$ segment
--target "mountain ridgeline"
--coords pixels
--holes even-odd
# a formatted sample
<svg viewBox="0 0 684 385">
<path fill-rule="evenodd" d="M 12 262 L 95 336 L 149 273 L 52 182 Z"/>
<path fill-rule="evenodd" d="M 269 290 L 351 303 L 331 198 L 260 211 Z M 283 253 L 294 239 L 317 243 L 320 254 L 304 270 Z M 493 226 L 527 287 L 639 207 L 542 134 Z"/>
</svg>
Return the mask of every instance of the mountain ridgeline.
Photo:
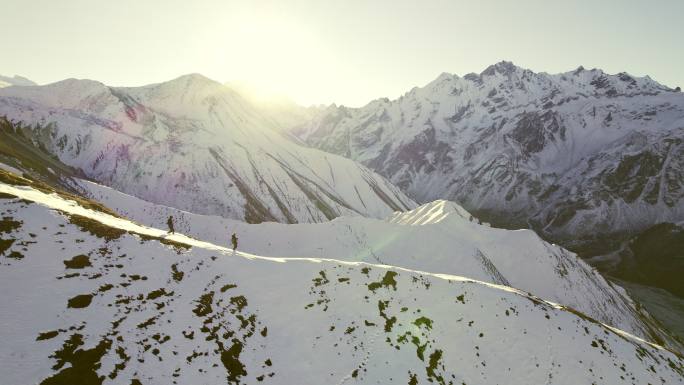
<svg viewBox="0 0 684 385">
<path fill-rule="evenodd" d="M 139 384 L 150 385 L 176 383 L 233 384 L 363 383 L 368 384 L 534 384 L 539 383 L 682 384 L 684 363 L 681 355 L 601 323 L 572 308 L 544 301 L 532 294 L 455 275 L 425 273 L 403 268 L 330 259 L 272 258 L 237 252 L 181 235 L 139 225 L 29 187 L 0 183 L 0 206 L 3 254 L 0 272 L 3 310 L 0 314 L 0 357 L 3 380 L 11 384 Z M 422 210 L 393 220 L 413 223 L 419 217 L 426 213 Z"/>
<path fill-rule="evenodd" d="M 494 228 L 480 221 L 455 203 L 441 200 L 422 205 L 414 210 L 395 213 L 383 220 L 359 217 L 341 217 L 325 223 L 287 224 L 273 223 L 249 224 L 215 216 L 200 215 L 149 203 L 93 183 L 83 181 L 81 185 L 85 195 L 105 205 L 119 214 L 138 223 L 157 228 L 165 228 L 168 216 L 175 218 L 175 228 L 179 232 L 210 243 L 229 245 L 228 233 L 238 233 L 240 240 L 240 250 L 257 255 L 288 258 L 331 258 L 339 260 L 396 266 L 413 270 L 458 275 L 494 284 L 512 287 L 535 294 L 543 299 L 568 306 L 601 322 L 642 338 L 680 351 L 684 345 L 663 328 L 619 287 L 610 283 L 601 274 L 571 252 L 559 246 L 545 242 L 532 230 L 509 230 Z"/>
<path fill-rule="evenodd" d="M 0 113 L 14 129 L 15 133 L 90 179 L 149 201 L 204 214 L 214 214 L 250 222 L 276 221 L 288 223 L 326 221 L 341 215 L 357 215 L 383 217 L 395 211 L 413 208 L 415 203 L 384 178 L 351 160 L 299 145 L 280 130 L 254 106 L 229 88 L 199 75 L 187 75 L 165 83 L 133 88 L 114 88 L 95 81 L 70 79 L 44 86 L 9 87 L 0 89 Z"/>
<path fill-rule="evenodd" d="M 649 79 L 582 69 L 558 75 L 538 74 L 503 62 L 464 77 L 446 74 L 394 101 L 380 99 L 358 109 L 334 106 L 302 108 L 286 100 L 267 107 L 232 88 L 195 74 L 144 87 L 110 87 L 96 81 L 70 79 L 40 87 L 19 76 L 0 84 L 0 324 L 0 376 L 9 383 L 142 385 L 178 383 L 235 384 L 355 383 L 450 384 L 633 384 L 684 384 L 684 341 L 664 325 L 680 324 L 674 314 L 660 318 L 568 249 L 543 239 L 558 238 L 570 243 L 612 233 L 624 256 L 616 265 L 621 278 L 680 292 L 682 227 L 662 222 L 682 222 L 684 185 L 684 96 Z"/>
<path fill-rule="evenodd" d="M 684 217 L 684 95 L 647 77 L 640 78 L 624 73 L 609 75 L 600 70 L 579 68 L 573 71 L 559 74 L 536 73 L 501 61 L 479 74 L 470 73 L 462 77 L 445 73 L 422 88 L 414 88 L 396 100 L 378 99 L 361 108 L 330 106 L 313 119 L 296 125 L 289 130 L 312 146 L 357 160 L 388 178 L 417 202 L 427 202 L 438 198 L 457 201 L 471 212 L 496 224 L 512 227 L 531 226 L 553 239 L 564 240 L 583 238 L 591 239 L 597 234 L 633 233 L 660 222 L 676 222 Z"/>
</svg>

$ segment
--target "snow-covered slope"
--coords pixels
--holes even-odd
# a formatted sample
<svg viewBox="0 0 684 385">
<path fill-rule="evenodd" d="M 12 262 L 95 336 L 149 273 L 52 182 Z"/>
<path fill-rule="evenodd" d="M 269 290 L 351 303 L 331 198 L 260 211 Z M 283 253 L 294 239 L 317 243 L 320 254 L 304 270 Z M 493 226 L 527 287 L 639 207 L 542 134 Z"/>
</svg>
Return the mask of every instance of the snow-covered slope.
<svg viewBox="0 0 684 385">
<path fill-rule="evenodd" d="M 0 268 L 0 325 L 0 374 L 6 383 L 168 384 L 172 383 L 235 384 L 389 383 L 490 384 L 565 384 L 594 383 L 627 384 L 684 383 L 684 361 L 674 353 L 599 323 L 571 309 L 555 305 L 519 291 L 451 275 L 433 275 L 397 268 L 331 260 L 265 258 L 228 250 L 179 235 L 163 238 L 164 231 L 141 227 L 34 190 L 3 185 L 3 191 L 24 196 L 21 200 L 4 193 L 0 198 L 3 247 Z"/>
<path fill-rule="evenodd" d="M 470 211 L 501 223 L 524 224 L 529 220 L 552 235 L 573 237 L 641 229 L 657 222 L 683 220 L 684 211 L 684 93 L 661 85 L 648 77 L 638 78 L 624 73 L 610 75 L 598 70 L 577 70 L 559 74 L 536 73 L 501 61 L 479 74 L 460 76 L 445 73 L 422 88 L 415 88 L 396 100 L 378 99 L 359 109 L 332 106 L 309 124 L 292 129 L 294 133 L 313 146 L 358 160 L 388 178 L 419 202 L 446 199 L 457 201 Z"/>
<path fill-rule="evenodd" d="M 0 116 L 7 116 L 23 134 L 58 157 L 63 163 L 81 170 L 89 177 L 116 189 L 149 201 L 204 214 L 216 214 L 249 222 L 276 221 L 295 223 L 326 220 L 342 215 L 357 215 L 383 217 L 394 211 L 413 208 L 415 204 L 384 178 L 348 159 L 301 146 L 289 139 L 266 117 L 231 89 L 200 75 L 186 75 L 169 82 L 136 88 L 112 88 L 95 81 L 70 79 L 44 86 L 4 88 L 0 90 Z"/>
<path fill-rule="evenodd" d="M 36 85 L 36 83 L 24 77 L 17 75 L 11 77 L 0 75 L 0 88 L 12 86 L 32 86 Z"/>
<path fill-rule="evenodd" d="M 91 182 L 80 182 L 85 195 L 106 205 L 125 217 L 149 226 L 165 228 L 168 216 L 173 216 L 175 230 L 215 244 L 228 244 L 232 233 L 237 233 L 240 250 L 255 254 L 282 257 L 303 257 L 324 258 L 398 266 L 414 270 L 463 276 L 491 283 L 509 286 L 532 293 L 546 300 L 572 307 L 600 321 L 652 341 L 662 341 L 681 350 L 681 344 L 675 341 L 625 294 L 623 289 L 608 282 L 597 272 L 571 252 L 542 240 L 531 230 L 508 230 L 493 228 L 483 224 L 454 202 L 436 201 L 407 212 L 393 214 L 385 220 L 357 217 L 341 217 L 325 223 L 291 225 L 272 223 L 251 225 L 215 216 L 203 216 L 145 202 Z"/>
</svg>

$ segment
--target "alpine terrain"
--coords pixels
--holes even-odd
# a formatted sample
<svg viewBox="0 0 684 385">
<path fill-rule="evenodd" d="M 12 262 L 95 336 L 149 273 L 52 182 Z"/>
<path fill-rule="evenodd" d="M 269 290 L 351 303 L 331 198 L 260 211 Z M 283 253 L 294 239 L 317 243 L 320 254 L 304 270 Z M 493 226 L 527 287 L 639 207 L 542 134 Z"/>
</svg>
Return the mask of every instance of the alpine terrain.
<svg viewBox="0 0 684 385">
<path fill-rule="evenodd" d="M 2 1 L 0 29 L 0 89 L 0 385 L 684 385 L 684 94 L 682 1 L 638 2 L 467 1 L 211 1 L 203 2 L 144 0 L 132 7 L 109 1 Z"/>
<path fill-rule="evenodd" d="M 196 74 L 142 87 L 111 87 L 95 81 L 70 79 L 48 85 L 14 84 L 0 89 L 0 310 L 0 375 L 8 384 L 307 384 L 311 383 L 562 384 L 684 384 L 684 341 L 674 333 L 677 318 L 667 314 L 660 323 L 661 308 L 643 305 L 572 252 L 544 239 L 583 239 L 588 228 L 634 234 L 632 241 L 622 237 L 616 259 L 600 257 L 626 280 L 677 288 L 679 226 L 652 223 L 681 220 L 682 128 L 684 105 L 681 95 L 650 80 L 601 75 L 607 85 L 591 85 L 600 72 L 583 70 L 561 75 L 536 74 L 502 62 L 479 75 L 446 76 L 395 101 L 378 100 L 361 109 L 301 107 L 285 100 L 265 107 L 239 89 Z M 641 112 L 648 101 L 658 112 L 627 120 L 624 103 Z M 610 113 L 609 121 L 589 121 L 588 114 Z"/>
<path fill-rule="evenodd" d="M 290 223 L 325 221 L 341 215 L 356 215 L 383 217 L 395 211 L 413 208 L 415 203 L 382 177 L 348 159 L 299 145 L 282 133 L 273 122 L 230 88 L 194 73 L 165 83 L 135 88 L 109 87 L 97 81 L 70 79 L 44 86 L 9 87 L 0 89 L 0 116 L 4 116 L 14 132 L 89 178 L 145 200 L 204 214 L 214 214 L 250 222 L 275 221 Z"/>
<path fill-rule="evenodd" d="M 330 222 L 292 225 L 275 223 L 249 224 L 216 216 L 199 215 L 143 201 L 91 182 L 76 180 L 83 195 L 102 203 L 121 215 L 148 226 L 163 228 L 169 215 L 174 216 L 176 230 L 196 238 L 216 244 L 227 244 L 229 233 L 240 234 L 240 250 L 259 255 L 285 257 L 333 258 L 339 260 L 398 266 L 418 271 L 459 275 L 499 285 L 511 286 L 532 293 L 546 300 L 572 307 L 597 320 L 648 340 L 671 346 L 681 350 L 684 345 L 668 333 L 618 286 L 612 284 L 574 254 L 558 246 L 547 243 L 530 230 L 508 230 L 493 228 L 481 222 L 455 203 L 446 201 L 434 201 L 407 212 L 398 212 L 383 219 L 356 217 L 340 217 Z"/>
<path fill-rule="evenodd" d="M 2 171 L 0 204 L 3 257 L 0 269 L 2 342 L 0 349 L 3 378 L 7 383 L 72 384 L 140 384 L 207 383 L 215 384 L 300 383 L 422 383 L 459 384 L 500 383 L 609 384 L 683 383 L 684 361 L 677 354 L 596 321 L 580 312 L 511 288 L 447 274 L 429 274 L 403 268 L 331 259 L 267 257 L 238 252 L 180 235 L 142 226 L 97 208 L 97 204 L 83 200 L 78 203 L 36 182 Z M 403 222 L 419 220 L 419 213 L 394 219 Z"/>
<path fill-rule="evenodd" d="M 624 73 L 611 75 L 597 69 L 587 70 L 581 67 L 573 71 L 558 74 L 536 73 L 504 61 L 491 66 L 479 74 L 471 73 L 461 77 L 446 72 L 422 88 L 414 88 L 396 100 L 378 99 L 361 108 L 350 108 L 332 105 L 313 119 L 295 124 L 290 130 L 312 146 L 357 160 L 388 178 L 419 203 L 444 198 L 455 201 L 479 216 L 507 227 L 532 226 L 546 236 L 570 245 L 605 234 L 632 234 L 658 223 L 684 221 L 684 97 L 679 88 L 671 89 L 647 77 L 640 78 Z"/>
</svg>

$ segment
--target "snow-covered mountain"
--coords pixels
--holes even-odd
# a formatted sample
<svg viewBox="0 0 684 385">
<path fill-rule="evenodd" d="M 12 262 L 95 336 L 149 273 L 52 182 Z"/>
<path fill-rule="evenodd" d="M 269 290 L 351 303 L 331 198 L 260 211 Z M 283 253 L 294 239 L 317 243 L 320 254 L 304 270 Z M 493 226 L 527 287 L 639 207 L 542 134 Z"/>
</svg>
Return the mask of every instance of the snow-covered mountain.
<svg viewBox="0 0 684 385">
<path fill-rule="evenodd" d="M 561 74 L 536 73 L 501 61 L 479 74 L 470 73 L 462 77 L 445 73 L 422 88 L 415 88 L 396 100 L 378 99 L 361 108 L 331 106 L 310 123 L 294 127 L 291 131 L 313 146 L 357 160 L 388 178 L 419 202 L 446 199 L 457 201 L 470 211 L 501 224 L 518 225 L 532 223 L 552 236 L 590 237 L 595 234 L 638 230 L 658 222 L 683 220 L 684 215 L 684 95 L 677 89 L 670 89 L 647 77 L 640 78 L 624 73 L 609 75 L 600 70 L 579 69 Z"/>
<path fill-rule="evenodd" d="M 452 275 L 434 275 L 400 268 L 326 259 L 268 258 L 229 250 L 180 235 L 166 236 L 165 231 L 143 227 L 27 187 L 0 184 L 2 259 L 0 263 L 0 325 L 0 359 L 3 382 L 54 384 L 155 384 L 188 383 L 221 384 L 399 383 L 478 384 L 568 384 L 591 383 L 630 384 L 684 384 L 684 360 L 673 352 L 597 322 L 579 312 L 506 287 Z"/>
<path fill-rule="evenodd" d="M 32 86 L 36 85 L 36 83 L 24 77 L 17 75 L 11 77 L 0 75 L 0 88 L 12 86 Z"/>
<path fill-rule="evenodd" d="M 65 164 L 81 171 L 90 178 L 116 189 L 149 201 L 204 214 L 216 214 L 249 222 L 278 221 L 292 223 L 328 220 L 341 215 L 357 215 L 383 217 L 394 211 L 414 208 L 415 204 L 384 178 L 348 159 L 299 145 L 287 137 L 272 121 L 233 90 L 200 75 L 186 75 L 169 82 L 134 88 L 114 88 L 95 81 L 70 79 L 44 86 L 0 88 L 0 116 L 6 116 L 24 136 L 56 156 Z"/>
<path fill-rule="evenodd" d="M 612 284 L 574 254 L 558 246 L 547 243 L 530 230 L 509 230 L 493 228 L 480 222 L 457 204 L 446 201 L 434 201 L 407 212 L 397 212 L 383 220 L 359 217 L 340 217 L 330 222 L 292 225 L 275 223 L 249 224 L 216 216 L 204 216 L 146 202 L 97 184 L 83 181 L 78 183 L 84 195 L 103 204 L 123 216 L 145 225 L 165 229 L 168 216 L 173 216 L 175 230 L 213 244 L 228 244 L 232 233 L 237 233 L 240 250 L 254 254 L 281 257 L 332 258 L 339 260 L 398 266 L 418 271 L 464 276 L 486 282 L 513 287 L 536 295 L 545 300 L 571 307 L 599 321 L 651 341 L 657 341 L 683 351 L 681 342 L 675 341 L 619 287 Z"/>
</svg>

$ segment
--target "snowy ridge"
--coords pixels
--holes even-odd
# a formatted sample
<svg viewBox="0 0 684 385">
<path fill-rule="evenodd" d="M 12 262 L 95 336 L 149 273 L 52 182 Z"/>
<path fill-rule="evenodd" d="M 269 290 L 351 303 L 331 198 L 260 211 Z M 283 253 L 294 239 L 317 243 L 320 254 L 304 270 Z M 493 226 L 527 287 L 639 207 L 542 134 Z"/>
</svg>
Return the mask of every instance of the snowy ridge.
<svg viewBox="0 0 684 385">
<path fill-rule="evenodd" d="M 250 222 L 276 221 L 290 223 L 323 221 L 342 215 L 357 215 L 383 217 L 395 211 L 414 208 L 416 204 L 384 178 L 350 160 L 299 145 L 287 137 L 272 121 L 233 90 L 200 75 L 191 74 L 164 83 L 132 88 L 114 88 L 95 81 L 70 79 L 44 86 L 12 87 L 0 90 L 0 116 L 7 116 L 22 134 L 58 157 L 63 163 L 81 170 L 89 177 L 101 183 L 145 200 L 203 214 L 215 214 Z"/>
<path fill-rule="evenodd" d="M 503 383 L 521 384 L 634 383 L 684 383 L 684 361 L 673 353 L 596 322 L 579 313 L 518 291 L 449 275 L 438 276 L 373 265 L 327 260 L 304 259 L 292 260 L 257 258 L 195 243 L 193 247 L 164 243 L 98 223 L 113 220 L 91 210 L 84 218 L 64 213 L 62 209 L 85 214 L 87 210 L 46 194 L 2 184 L 3 191 L 34 197 L 38 204 L 2 195 L 3 239 L 13 240 L 0 267 L 0 281 L 3 309 L 14 309 L 0 314 L 2 344 L 0 350 L 3 378 L 10 383 L 127 383 L 158 384 L 198 382 L 210 384 L 295 383 L 417 383 L 430 382 L 446 384 Z M 156 233 L 161 231 L 118 222 L 122 227 Z M 181 234 L 170 238 L 185 241 Z"/>
<path fill-rule="evenodd" d="M 88 182 L 81 182 L 85 195 L 103 203 L 120 214 L 145 225 L 160 228 L 165 228 L 168 216 L 173 216 L 176 230 L 196 238 L 216 244 L 229 244 L 230 235 L 235 232 L 239 238 L 240 249 L 253 254 L 288 258 L 297 257 L 330 258 L 340 260 L 398 266 L 413 270 L 464 276 L 486 282 L 514 287 L 534 294 L 546 300 L 572 307 L 600 321 L 652 341 L 663 341 L 679 350 L 680 343 L 673 340 L 644 310 L 639 310 L 623 289 L 608 282 L 597 272 L 572 253 L 560 247 L 543 241 L 531 230 L 514 231 L 492 228 L 476 219 L 453 202 L 441 201 L 426 204 L 406 213 L 396 213 L 384 220 L 355 217 L 341 217 L 326 223 L 289 225 L 274 223 L 251 225 L 215 216 L 203 216 L 141 201 L 105 187 Z"/>
<path fill-rule="evenodd" d="M 292 127 L 292 132 L 313 146 L 357 160 L 388 178 L 420 203 L 444 198 L 458 202 L 472 212 L 510 226 L 523 226 L 530 222 L 554 236 L 591 236 L 595 234 L 637 230 L 662 221 L 676 222 L 684 219 L 684 156 L 684 94 L 662 85 L 647 77 L 640 78 L 624 73 L 609 75 L 598 69 L 588 70 L 582 68 L 559 74 L 535 73 L 506 61 L 491 66 L 481 73 L 459 76 L 445 73 L 425 86 L 414 88 L 396 100 L 378 99 L 361 108 L 330 106 L 308 124 Z"/>
<path fill-rule="evenodd" d="M 408 211 L 395 213 L 387 220 L 392 223 L 411 225 L 422 225 L 438 223 L 453 215 L 457 215 L 458 217 L 472 221 L 474 217 L 464 209 L 453 202 L 442 200 L 436 200 L 436 201 L 422 205 L 415 209 Z"/>
</svg>

